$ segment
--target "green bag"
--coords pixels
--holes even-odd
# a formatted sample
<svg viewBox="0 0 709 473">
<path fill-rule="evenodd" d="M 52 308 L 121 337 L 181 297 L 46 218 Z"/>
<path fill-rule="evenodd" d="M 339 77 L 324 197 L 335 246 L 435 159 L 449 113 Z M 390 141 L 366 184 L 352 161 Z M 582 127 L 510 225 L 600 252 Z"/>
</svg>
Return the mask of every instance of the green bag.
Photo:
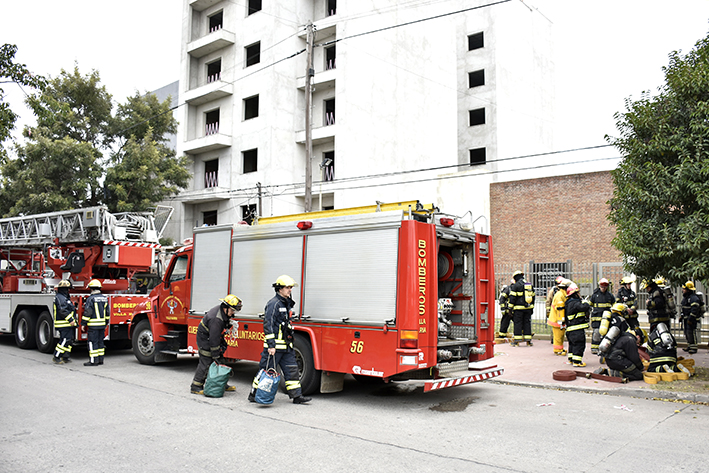
<svg viewBox="0 0 709 473">
<path fill-rule="evenodd" d="M 204 388 L 204 395 L 210 397 L 223 397 L 226 387 L 228 379 L 232 371 L 231 367 L 213 362 L 210 366 Z"/>
</svg>

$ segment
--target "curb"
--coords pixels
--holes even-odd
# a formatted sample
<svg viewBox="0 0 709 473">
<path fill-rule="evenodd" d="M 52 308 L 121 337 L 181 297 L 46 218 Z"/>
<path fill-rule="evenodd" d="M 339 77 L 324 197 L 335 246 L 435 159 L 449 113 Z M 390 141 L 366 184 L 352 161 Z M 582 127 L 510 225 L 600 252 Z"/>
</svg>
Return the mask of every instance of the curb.
<svg viewBox="0 0 709 473">
<path fill-rule="evenodd" d="M 536 388 L 541 389 L 550 389 L 562 391 L 570 391 L 594 394 L 609 395 L 621 397 L 628 397 L 654 400 L 709 404 L 709 395 L 705 394 L 691 393 L 681 393 L 669 391 L 658 391 L 639 388 L 624 388 L 602 389 L 589 387 L 567 386 L 560 384 L 551 384 L 527 382 L 515 381 L 496 379 L 491 379 L 484 382 L 503 385 L 511 385 Z"/>
</svg>

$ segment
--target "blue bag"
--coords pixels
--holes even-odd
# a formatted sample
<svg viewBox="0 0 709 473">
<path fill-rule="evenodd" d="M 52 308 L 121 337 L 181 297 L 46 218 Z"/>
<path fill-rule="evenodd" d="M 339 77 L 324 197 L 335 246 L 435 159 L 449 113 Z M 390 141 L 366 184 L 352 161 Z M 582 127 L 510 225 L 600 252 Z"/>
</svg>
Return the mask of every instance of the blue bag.
<svg viewBox="0 0 709 473">
<path fill-rule="evenodd" d="M 274 360 L 274 368 L 269 368 L 268 366 L 272 356 L 269 356 L 266 369 L 261 369 L 257 375 L 258 383 L 258 387 L 255 395 L 255 399 L 258 404 L 268 405 L 273 403 L 280 381 L 280 376 L 275 368 L 275 357 Z"/>
<path fill-rule="evenodd" d="M 204 388 L 204 395 L 210 397 L 223 397 L 226 387 L 228 379 L 232 371 L 231 367 L 213 362 L 210 366 Z"/>
</svg>

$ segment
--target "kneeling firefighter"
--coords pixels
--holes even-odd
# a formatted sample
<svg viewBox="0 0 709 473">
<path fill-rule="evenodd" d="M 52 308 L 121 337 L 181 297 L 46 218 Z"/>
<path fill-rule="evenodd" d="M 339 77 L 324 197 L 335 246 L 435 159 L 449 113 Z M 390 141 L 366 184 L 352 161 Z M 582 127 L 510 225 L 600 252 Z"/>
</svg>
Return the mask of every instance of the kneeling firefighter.
<svg viewBox="0 0 709 473">
<path fill-rule="evenodd" d="M 638 352 L 638 346 L 642 345 L 645 341 L 645 333 L 639 328 L 634 329 L 620 334 L 619 327 L 615 326 L 611 328 L 599 347 L 599 351 L 607 353 L 605 358 L 609 371 L 608 375 L 621 377 L 630 381 L 643 379 L 643 365 Z M 609 347 L 604 344 L 610 339 Z"/>
<path fill-rule="evenodd" d="M 677 358 L 676 341 L 673 335 L 669 331 L 664 323 L 658 323 L 655 329 L 650 334 L 648 338 L 648 346 L 650 357 L 649 364 L 647 372 L 677 372 L 682 371 L 677 368 Z"/>
<path fill-rule="evenodd" d="M 312 400 L 302 395 L 299 372 L 294 347 L 293 349 L 294 332 L 291 322 L 291 310 L 295 304 L 291 296 L 292 288 L 298 284 L 288 275 L 281 275 L 273 285 L 276 295 L 266 304 L 263 327 L 265 337 L 264 342 L 264 348 L 259 365 L 259 369 L 267 369 L 269 365 L 269 358 L 273 356 L 274 364 L 280 366 L 284 376 L 286 389 L 289 396 L 295 404 L 302 404 Z M 253 381 L 251 391 L 248 397 L 249 402 L 256 402 L 255 396 L 258 385 L 258 373 Z"/>
<path fill-rule="evenodd" d="M 197 331 L 197 340 L 199 359 L 198 366 L 191 385 L 191 394 L 204 394 L 204 385 L 210 365 L 214 362 L 224 364 L 222 356 L 226 348 L 226 344 L 224 340 L 224 331 L 231 327 L 230 320 L 242 307 L 242 302 L 236 295 L 230 294 L 223 299 L 219 299 L 221 303 L 208 311 L 199 324 Z M 235 387 L 227 384 L 226 391 L 235 391 Z"/>
</svg>

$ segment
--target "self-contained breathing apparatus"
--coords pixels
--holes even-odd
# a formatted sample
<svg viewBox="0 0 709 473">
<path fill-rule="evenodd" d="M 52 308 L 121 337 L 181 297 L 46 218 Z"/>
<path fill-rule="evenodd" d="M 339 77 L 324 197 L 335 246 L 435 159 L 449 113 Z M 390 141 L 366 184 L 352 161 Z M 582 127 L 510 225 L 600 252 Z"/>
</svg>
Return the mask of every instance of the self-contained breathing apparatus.
<svg viewBox="0 0 709 473">
<path fill-rule="evenodd" d="M 607 355 L 610 349 L 615 341 L 621 333 L 620 327 L 614 325 L 608 329 L 600 343 L 598 349 L 601 354 Z"/>
<path fill-rule="evenodd" d="M 659 323 L 653 332 L 650 333 L 648 343 L 651 348 L 663 346 L 667 349 L 671 349 L 676 348 L 677 345 L 674 336 L 670 332 L 667 327 L 665 323 Z"/>
</svg>

